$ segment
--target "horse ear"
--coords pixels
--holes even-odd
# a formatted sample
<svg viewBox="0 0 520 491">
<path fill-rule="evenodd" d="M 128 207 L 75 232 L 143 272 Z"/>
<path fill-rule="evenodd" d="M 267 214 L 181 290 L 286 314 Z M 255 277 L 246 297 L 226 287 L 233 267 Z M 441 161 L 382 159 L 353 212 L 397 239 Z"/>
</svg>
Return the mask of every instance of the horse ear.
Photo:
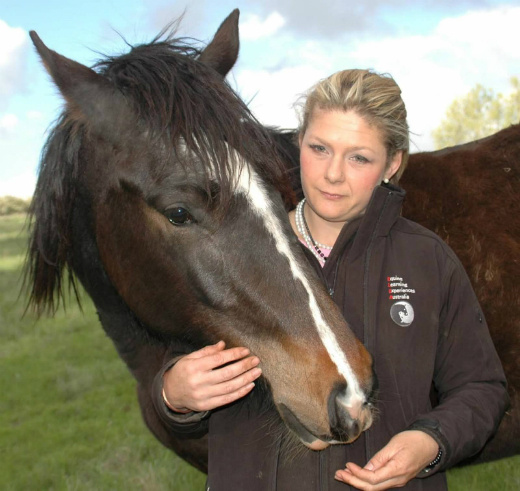
<svg viewBox="0 0 520 491">
<path fill-rule="evenodd" d="M 239 13 L 239 9 L 235 9 L 231 13 L 222 23 L 216 33 L 212 41 L 207 46 L 200 55 L 199 60 L 213 68 L 224 77 L 225 77 L 237 61 L 239 50 L 239 31 L 238 27 Z"/>
<path fill-rule="evenodd" d="M 35 31 L 30 31 L 30 36 L 45 67 L 67 102 L 71 118 L 94 124 L 89 126 L 99 128 L 107 134 L 117 134 L 113 126 L 128 120 L 129 109 L 123 95 L 105 78 L 86 66 L 67 58 L 50 49 L 44 44 Z"/>
</svg>

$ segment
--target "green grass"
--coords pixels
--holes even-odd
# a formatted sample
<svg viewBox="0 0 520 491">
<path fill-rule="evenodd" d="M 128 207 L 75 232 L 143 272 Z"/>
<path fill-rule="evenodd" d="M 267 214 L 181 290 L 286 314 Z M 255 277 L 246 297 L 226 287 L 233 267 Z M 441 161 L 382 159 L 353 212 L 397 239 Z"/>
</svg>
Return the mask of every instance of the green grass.
<svg viewBox="0 0 520 491">
<path fill-rule="evenodd" d="M 30 314 L 23 317 L 25 298 L 19 298 L 21 283 L 21 269 L 25 255 L 27 237 L 24 228 L 25 215 L 0 216 L 0 456 L 0 489 L 5 490 L 114 490 L 179 491 L 204 489 L 205 477 L 159 444 L 143 425 L 135 393 L 135 383 L 100 326 L 89 298 L 83 298 L 83 314 L 73 302 L 54 317 L 37 319 Z"/>
<path fill-rule="evenodd" d="M 19 298 L 21 272 L 27 240 L 24 228 L 25 215 L 0 216 L 0 489 L 13 491 L 48 490 L 106 490 L 181 491 L 200 490 L 204 488 L 205 477 L 159 444 L 143 425 L 138 407 L 133 380 L 101 328 L 88 297 L 83 300 L 83 314 L 72 301 L 65 312 L 62 308 L 55 317 L 37 320 L 31 315 L 23 316 L 25 298 Z M 451 491 L 520 490 L 520 456 L 496 462 L 450 471 L 448 475 Z"/>
</svg>

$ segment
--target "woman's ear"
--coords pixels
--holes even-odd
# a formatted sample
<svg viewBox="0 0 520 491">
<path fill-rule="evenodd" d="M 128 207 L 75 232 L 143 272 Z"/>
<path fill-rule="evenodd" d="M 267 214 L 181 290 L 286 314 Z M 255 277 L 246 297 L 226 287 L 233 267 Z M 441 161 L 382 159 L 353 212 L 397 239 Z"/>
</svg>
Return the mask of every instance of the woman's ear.
<svg viewBox="0 0 520 491">
<path fill-rule="evenodd" d="M 388 179 L 389 180 L 396 174 L 400 167 L 402 162 L 403 152 L 404 151 L 400 150 L 395 153 L 386 169 L 384 175 L 384 179 Z"/>
</svg>

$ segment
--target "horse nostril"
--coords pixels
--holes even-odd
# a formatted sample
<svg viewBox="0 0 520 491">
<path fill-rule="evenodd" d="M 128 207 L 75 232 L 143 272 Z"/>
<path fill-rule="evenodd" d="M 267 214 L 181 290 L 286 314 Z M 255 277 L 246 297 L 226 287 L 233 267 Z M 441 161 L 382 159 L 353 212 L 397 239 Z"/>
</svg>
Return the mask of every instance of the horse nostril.
<svg viewBox="0 0 520 491">
<path fill-rule="evenodd" d="M 357 420 L 351 420 L 348 434 L 349 433 L 350 438 L 357 436 L 361 433 L 361 428 L 360 421 L 356 419 Z"/>
<path fill-rule="evenodd" d="M 346 384 L 337 384 L 329 395 L 328 406 L 329 421 L 331 433 L 336 440 L 343 442 L 349 441 L 356 437 L 360 432 L 361 426 L 356 413 L 360 411 L 351 411 L 345 401 L 347 396 L 347 388 Z"/>
<path fill-rule="evenodd" d="M 341 442 L 350 442 L 357 438 L 361 432 L 367 429 L 372 424 L 372 399 L 358 394 L 351 394 L 346 384 L 338 384 L 331 392 L 329 396 L 328 409 L 330 428 L 331 433 L 335 439 Z"/>
</svg>

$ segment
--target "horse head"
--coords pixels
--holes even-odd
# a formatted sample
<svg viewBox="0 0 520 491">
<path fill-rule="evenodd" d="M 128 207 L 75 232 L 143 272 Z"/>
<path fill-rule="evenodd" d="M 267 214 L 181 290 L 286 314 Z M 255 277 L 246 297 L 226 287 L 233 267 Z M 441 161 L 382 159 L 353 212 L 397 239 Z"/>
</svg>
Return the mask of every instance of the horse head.
<svg viewBox="0 0 520 491">
<path fill-rule="evenodd" d="M 33 206 L 33 227 L 28 271 L 32 284 L 32 301 L 38 306 L 53 305 L 60 293 L 64 269 L 77 276 L 93 299 L 103 321 L 124 303 L 146 335 L 143 341 L 167 346 L 175 340 L 188 352 L 223 338 L 229 346 L 246 346 L 261 359 L 265 381 L 282 418 L 304 444 L 315 449 L 356 439 L 372 422 L 373 373 L 371 357 L 346 325 L 342 315 L 307 262 L 288 220 L 282 196 L 291 187 L 268 132 L 254 120 L 247 108 L 223 79 L 238 55 L 238 10 L 223 22 L 212 41 L 202 52 L 170 37 L 133 48 L 128 54 L 103 60 L 92 70 L 47 48 L 33 31 L 31 37 L 45 66 L 66 101 L 66 109 L 51 134 L 46 145 Z M 104 325 L 121 353 L 128 351 L 138 335 L 129 331 L 114 332 Z M 129 363 L 134 375 L 139 371 Z"/>
</svg>

